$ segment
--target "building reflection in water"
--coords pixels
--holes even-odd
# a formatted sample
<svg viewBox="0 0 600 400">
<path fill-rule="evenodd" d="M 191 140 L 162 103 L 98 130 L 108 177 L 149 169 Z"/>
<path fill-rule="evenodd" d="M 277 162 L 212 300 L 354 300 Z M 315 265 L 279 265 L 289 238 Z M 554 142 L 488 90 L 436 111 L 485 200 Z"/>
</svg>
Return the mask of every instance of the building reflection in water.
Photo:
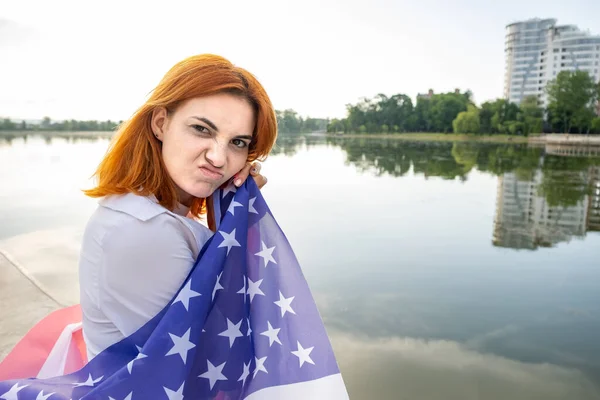
<svg viewBox="0 0 600 400">
<path fill-rule="evenodd" d="M 519 179 L 516 172 L 507 172 L 499 177 L 498 184 L 493 237 L 493 245 L 500 247 L 535 250 L 539 247 L 551 247 L 561 242 L 568 242 L 574 237 L 582 237 L 591 231 L 600 231 L 600 166 L 590 166 L 583 170 L 575 171 L 560 171 L 560 179 L 581 186 L 576 188 L 585 192 L 581 199 L 570 205 L 561 204 L 553 205 L 543 193 L 545 179 L 545 175 L 558 173 L 553 171 L 544 171 L 541 167 L 534 172 L 532 179 L 526 180 Z M 556 150 L 555 155 L 561 154 Z M 571 156 L 563 153 L 566 157 Z"/>
</svg>

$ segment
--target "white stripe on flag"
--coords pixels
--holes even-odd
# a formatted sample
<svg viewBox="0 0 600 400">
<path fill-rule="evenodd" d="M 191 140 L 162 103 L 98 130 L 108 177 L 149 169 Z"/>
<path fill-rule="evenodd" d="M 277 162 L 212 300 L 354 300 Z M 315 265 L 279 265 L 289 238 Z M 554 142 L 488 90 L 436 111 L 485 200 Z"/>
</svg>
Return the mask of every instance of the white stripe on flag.
<svg viewBox="0 0 600 400">
<path fill-rule="evenodd" d="M 71 346 L 73 333 L 81 329 L 82 329 L 82 322 L 67 325 L 61 333 L 47 358 L 39 372 L 36 378 L 49 378 L 63 375 Z"/>
<path fill-rule="evenodd" d="M 342 400 L 349 399 L 341 374 L 336 374 L 310 381 L 286 385 L 271 387 L 256 391 L 245 398 L 245 400 L 278 400 L 282 399 L 291 400 L 303 400 L 307 399 L 316 400 Z"/>
</svg>

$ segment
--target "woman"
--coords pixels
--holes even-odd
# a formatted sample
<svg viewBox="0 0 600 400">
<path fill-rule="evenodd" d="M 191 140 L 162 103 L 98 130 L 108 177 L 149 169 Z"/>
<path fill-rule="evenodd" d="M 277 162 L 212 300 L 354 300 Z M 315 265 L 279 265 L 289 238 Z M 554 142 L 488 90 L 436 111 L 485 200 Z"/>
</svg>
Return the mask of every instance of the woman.
<svg viewBox="0 0 600 400">
<path fill-rule="evenodd" d="M 132 334 L 163 309 L 174 296 L 188 275 L 201 248 L 213 232 L 197 220 L 208 213 L 208 225 L 213 229 L 210 197 L 216 189 L 227 184 L 241 185 L 251 172 L 260 188 L 267 182 L 259 173 L 260 164 L 252 162 L 267 157 L 276 139 L 276 120 L 273 107 L 264 89 L 252 75 L 221 57 L 210 55 L 199 55 L 184 60 L 174 66 L 164 77 L 145 104 L 122 126 L 96 172 L 98 186 L 85 192 L 88 196 L 100 198 L 99 206 L 88 222 L 83 239 L 79 267 L 81 307 L 83 314 L 83 333 L 89 360 L 111 345 Z"/>
</svg>

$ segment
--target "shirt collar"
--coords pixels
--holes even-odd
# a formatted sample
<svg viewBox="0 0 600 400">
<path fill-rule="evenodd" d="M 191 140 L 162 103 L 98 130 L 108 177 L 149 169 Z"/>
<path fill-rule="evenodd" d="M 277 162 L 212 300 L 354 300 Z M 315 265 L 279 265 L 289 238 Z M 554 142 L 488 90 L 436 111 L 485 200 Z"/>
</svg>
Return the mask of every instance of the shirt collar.
<svg viewBox="0 0 600 400">
<path fill-rule="evenodd" d="M 142 221 L 146 221 L 162 213 L 171 213 L 171 212 L 159 204 L 154 196 L 140 196 L 133 193 L 128 193 L 121 195 L 112 195 L 103 197 L 98 203 L 102 206 L 117 211 L 123 212 L 132 216 Z M 173 213 L 184 217 L 189 213 L 189 208 L 177 202 L 177 206 Z"/>
</svg>

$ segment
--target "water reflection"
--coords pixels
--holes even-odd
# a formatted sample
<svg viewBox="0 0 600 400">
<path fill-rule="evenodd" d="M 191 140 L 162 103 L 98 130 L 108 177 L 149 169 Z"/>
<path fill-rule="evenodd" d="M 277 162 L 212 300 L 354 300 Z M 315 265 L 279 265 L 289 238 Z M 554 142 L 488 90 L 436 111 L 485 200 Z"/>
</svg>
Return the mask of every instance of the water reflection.
<svg viewBox="0 0 600 400">
<path fill-rule="evenodd" d="M 113 134 L 112 132 L 48 132 L 42 131 L 38 132 L 34 131 L 0 131 L 0 147 L 5 146 L 11 146 L 16 141 L 18 141 L 26 144 L 30 139 L 41 140 L 47 145 L 51 145 L 54 141 L 59 140 L 74 144 L 82 142 L 95 142 L 111 138 Z"/>
<path fill-rule="evenodd" d="M 470 172 L 474 169 L 498 176 L 498 188 L 492 241 L 495 246 L 509 248 L 534 250 L 540 247 L 551 247 L 561 242 L 568 242 L 573 237 L 584 237 L 588 231 L 600 231 L 600 148 L 550 145 L 538 146 L 460 142 L 418 142 L 395 140 L 354 139 L 311 137 L 285 137 L 279 138 L 277 154 L 294 155 L 299 148 L 314 146 L 325 143 L 341 148 L 347 153 L 346 160 L 360 171 L 380 176 L 386 175 L 401 177 L 411 172 L 426 178 L 439 177 L 445 179 L 467 181 Z"/>
<path fill-rule="evenodd" d="M 316 136 L 292 137 L 283 135 L 265 168 L 272 183 L 264 188 L 267 199 L 298 255 L 331 338 L 352 399 L 600 399 L 600 271 L 598 263 L 599 234 L 590 232 L 598 230 L 599 161 L 590 149 L 568 149 L 473 143 L 422 143 L 393 140 L 328 139 Z M 9 148 L 0 148 L 0 180 L 6 189 L 0 196 L 0 236 L 10 237 L 0 247 L 25 259 L 24 265 L 39 266 L 41 279 L 69 281 L 76 270 L 60 279 L 44 270 L 44 265 L 63 265 L 66 271 L 74 266 L 83 225 L 96 206 L 94 200 L 85 198 L 80 191 L 108 147 L 108 140 L 53 138 L 49 147 L 42 137 L 23 136 L 13 138 Z M 533 248 L 537 251 L 515 251 L 511 248 Z"/>
</svg>

